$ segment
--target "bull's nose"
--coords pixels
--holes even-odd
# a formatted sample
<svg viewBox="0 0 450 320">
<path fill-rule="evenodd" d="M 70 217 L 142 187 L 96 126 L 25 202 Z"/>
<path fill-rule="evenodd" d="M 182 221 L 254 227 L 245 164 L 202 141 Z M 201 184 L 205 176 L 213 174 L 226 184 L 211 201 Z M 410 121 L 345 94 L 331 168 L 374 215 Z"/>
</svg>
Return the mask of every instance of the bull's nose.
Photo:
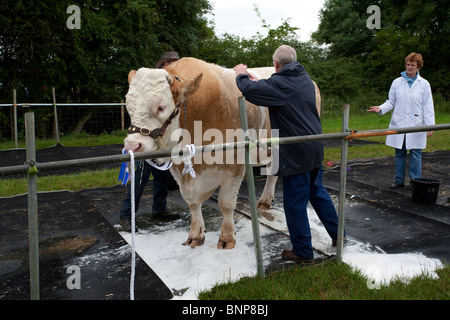
<svg viewBox="0 0 450 320">
<path fill-rule="evenodd" d="M 140 143 L 136 144 L 133 144 L 125 143 L 125 149 L 127 152 L 131 150 L 132 151 L 134 152 L 132 153 L 143 151 L 141 150 L 142 146 Z"/>
</svg>

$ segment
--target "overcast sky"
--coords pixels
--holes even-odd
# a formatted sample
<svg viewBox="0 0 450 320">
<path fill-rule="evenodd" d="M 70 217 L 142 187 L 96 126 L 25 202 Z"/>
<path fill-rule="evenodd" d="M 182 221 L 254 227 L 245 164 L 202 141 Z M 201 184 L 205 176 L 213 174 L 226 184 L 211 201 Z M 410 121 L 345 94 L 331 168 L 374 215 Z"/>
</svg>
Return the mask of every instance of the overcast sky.
<svg viewBox="0 0 450 320">
<path fill-rule="evenodd" d="M 319 12 L 323 5 L 324 0 L 210 0 L 213 10 L 214 15 L 210 20 L 214 20 L 216 32 L 220 35 L 226 33 L 248 38 L 254 35 L 259 31 L 264 31 L 261 27 L 262 23 L 254 10 L 254 5 L 257 5 L 262 18 L 274 29 L 280 25 L 284 19 L 291 18 L 289 26 L 300 28 L 298 33 L 301 41 L 308 41 L 312 32 L 317 30 L 319 23 Z"/>
</svg>

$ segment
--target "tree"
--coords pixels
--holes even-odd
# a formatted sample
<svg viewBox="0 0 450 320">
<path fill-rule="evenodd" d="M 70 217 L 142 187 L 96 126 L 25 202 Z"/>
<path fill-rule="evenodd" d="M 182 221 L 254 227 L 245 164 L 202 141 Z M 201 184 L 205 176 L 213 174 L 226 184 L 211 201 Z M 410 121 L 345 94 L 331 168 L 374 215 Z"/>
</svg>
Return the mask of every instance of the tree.
<svg viewBox="0 0 450 320">
<path fill-rule="evenodd" d="M 3 89 L 0 89 L 0 100 L 10 100 L 12 88 L 18 88 L 18 101 L 47 101 L 52 98 L 48 89 L 53 86 L 57 88 L 58 101 L 76 100 L 81 101 L 116 101 L 123 98 L 127 85 L 127 75 L 130 70 L 144 66 L 152 67 L 165 50 L 178 50 L 182 56 L 198 53 L 198 44 L 211 31 L 204 16 L 211 9 L 208 0 L 130 0 L 126 1 L 112 0 L 91 0 L 77 5 L 80 9 L 81 29 L 67 29 L 66 22 L 70 15 L 65 10 L 75 2 L 70 0 L 51 0 L 43 1 L 3 0 L 0 5 L 0 22 L 2 26 L 0 33 L 0 77 Z"/>
<path fill-rule="evenodd" d="M 211 31 L 204 16 L 211 9 L 208 0 L 129 0 L 125 1 L 113 0 L 91 0 L 80 2 L 69 0 L 2 0 L 0 6 L 0 102 L 11 102 L 13 89 L 17 89 L 17 102 L 51 102 L 51 88 L 56 87 L 57 102 L 116 102 L 123 99 L 128 87 L 127 76 L 130 70 L 142 67 L 153 67 L 163 52 L 169 50 L 176 50 L 182 55 L 195 55 L 198 51 L 202 38 L 210 35 Z M 36 117 L 41 138 L 51 131 L 47 128 L 52 110 L 40 107 Z M 67 23 L 72 13 L 66 13 L 71 4 L 79 8 L 80 28 L 68 28 Z M 88 117 L 96 117 L 95 112 L 87 111 L 71 119 L 73 128 Z M 2 125 L 9 126 L 8 115 L 1 115 L 0 136 L 8 134 Z"/>
<path fill-rule="evenodd" d="M 272 56 L 275 50 L 282 44 L 287 44 L 297 48 L 301 46 L 296 32 L 298 28 L 289 25 L 289 19 L 285 19 L 281 25 L 274 29 L 262 18 L 257 6 L 253 9 L 261 21 L 263 33 L 259 32 L 255 35 L 247 39 L 235 35 L 225 34 L 220 38 L 215 35 L 209 38 L 205 38 L 199 55 L 200 58 L 223 66 L 232 67 L 240 63 L 244 63 L 250 67 L 261 67 L 273 65 Z"/>
<path fill-rule="evenodd" d="M 369 16 L 367 13 L 367 7 L 371 5 L 375 5 L 380 1 L 368 0 L 357 1 L 349 0 L 327 0 L 320 12 L 320 23 L 317 31 L 312 34 L 312 39 L 321 44 L 325 44 L 329 45 L 329 58 L 348 57 L 356 57 L 361 60 L 365 59 L 374 48 L 372 40 L 373 36 L 373 31 L 367 27 L 366 23 Z"/>
<path fill-rule="evenodd" d="M 418 52 L 423 55 L 425 63 L 420 73 L 431 82 L 433 90 L 449 97 L 450 71 L 450 63 L 447 57 L 450 44 L 448 40 L 450 36 L 450 2 L 445 0 L 381 0 L 377 1 L 369 0 L 360 1 L 344 0 L 327 0 L 321 12 L 321 21 L 318 29 L 313 35 L 313 39 L 320 43 L 329 45 L 329 58 L 353 57 L 365 63 L 368 76 L 372 77 L 373 84 L 384 90 L 388 89 L 393 78 L 398 77 L 400 72 L 404 70 L 404 59 L 410 52 Z M 370 29 L 365 25 L 370 15 L 366 10 L 371 5 L 378 5 L 381 10 L 381 29 Z"/>
<path fill-rule="evenodd" d="M 449 98 L 450 80 L 450 62 L 447 57 L 450 49 L 450 44 L 448 40 L 450 36 L 450 2 L 438 0 L 431 1 L 419 0 L 398 1 L 384 0 L 383 4 L 383 8 L 389 7 L 388 11 L 382 9 L 383 28 L 376 33 L 373 41 L 376 47 L 370 55 L 371 69 L 379 73 L 385 82 L 397 76 L 404 68 L 404 59 L 410 52 L 418 52 L 422 54 L 424 59 L 424 66 L 420 73 L 430 81 L 433 90 Z"/>
</svg>

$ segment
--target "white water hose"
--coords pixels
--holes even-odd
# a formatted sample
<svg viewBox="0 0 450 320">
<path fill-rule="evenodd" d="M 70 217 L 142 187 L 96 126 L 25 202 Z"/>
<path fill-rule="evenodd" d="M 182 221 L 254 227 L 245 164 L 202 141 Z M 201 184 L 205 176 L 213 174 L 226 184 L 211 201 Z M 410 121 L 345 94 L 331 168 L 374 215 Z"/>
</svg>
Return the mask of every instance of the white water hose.
<svg viewBox="0 0 450 320">
<path fill-rule="evenodd" d="M 135 268 L 135 165 L 134 154 L 131 150 L 129 151 L 130 157 L 130 162 L 131 184 L 131 242 L 132 252 L 131 265 L 130 288 L 130 300 L 134 300 L 134 290 Z"/>
<path fill-rule="evenodd" d="M 134 291 L 135 269 L 135 212 L 135 162 L 134 155 L 133 151 L 129 150 L 130 158 L 130 163 L 129 167 L 131 184 L 131 242 L 132 252 L 131 265 L 130 288 L 130 300 L 134 300 Z M 195 145 L 191 144 L 186 146 L 189 152 L 188 156 L 181 158 L 185 164 L 182 174 L 184 175 L 189 173 L 192 178 L 196 178 L 196 174 L 192 166 L 191 158 L 195 157 Z"/>
</svg>

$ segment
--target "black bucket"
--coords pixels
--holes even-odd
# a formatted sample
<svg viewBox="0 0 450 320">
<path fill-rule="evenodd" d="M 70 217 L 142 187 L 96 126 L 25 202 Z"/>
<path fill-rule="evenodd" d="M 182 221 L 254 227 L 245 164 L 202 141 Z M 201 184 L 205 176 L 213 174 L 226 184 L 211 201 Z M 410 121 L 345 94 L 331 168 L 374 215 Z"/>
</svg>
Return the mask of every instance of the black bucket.
<svg viewBox="0 0 450 320">
<path fill-rule="evenodd" d="M 415 179 L 411 180 L 412 193 L 412 197 L 415 202 L 424 203 L 436 203 L 437 198 L 439 190 L 439 187 L 441 183 L 440 181 L 428 179 L 424 179 L 420 178 L 421 179 Z"/>
</svg>

